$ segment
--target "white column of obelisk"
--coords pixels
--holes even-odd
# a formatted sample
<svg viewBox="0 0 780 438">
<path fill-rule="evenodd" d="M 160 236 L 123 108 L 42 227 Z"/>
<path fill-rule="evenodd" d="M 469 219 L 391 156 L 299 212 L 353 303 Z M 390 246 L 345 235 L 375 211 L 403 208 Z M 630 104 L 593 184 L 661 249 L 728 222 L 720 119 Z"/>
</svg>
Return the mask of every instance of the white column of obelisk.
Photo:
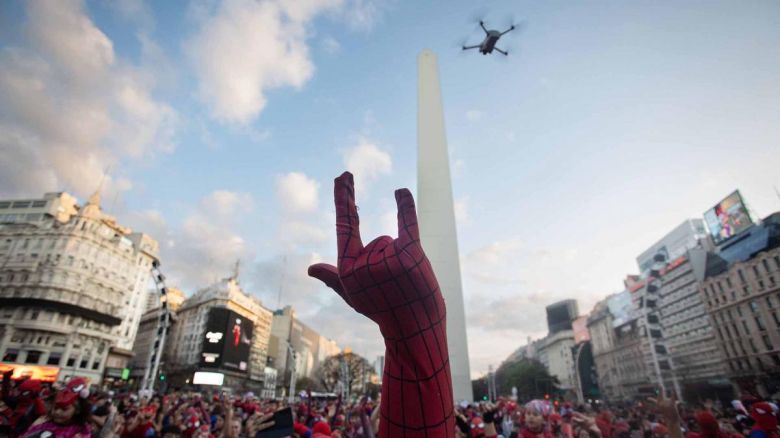
<svg viewBox="0 0 780 438">
<path fill-rule="evenodd" d="M 417 211 L 422 244 L 436 275 L 446 303 L 448 345 L 453 385 L 453 394 L 456 402 L 464 400 L 473 401 L 471 384 L 461 277 L 447 143 L 436 54 L 425 48 L 418 57 L 418 160 Z"/>
</svg>

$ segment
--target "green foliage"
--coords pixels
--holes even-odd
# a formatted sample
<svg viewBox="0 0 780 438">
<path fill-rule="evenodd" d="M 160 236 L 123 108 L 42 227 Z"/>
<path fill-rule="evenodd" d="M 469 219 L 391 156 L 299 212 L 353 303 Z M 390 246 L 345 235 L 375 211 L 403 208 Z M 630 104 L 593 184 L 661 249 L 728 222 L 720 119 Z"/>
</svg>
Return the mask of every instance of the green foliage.
<svg viewBox="0 0 780 438">
<path fill-rule="evenodd" d="M 556 377 L 550 375 L 548 371 L 542 363 L 538 361 L 530 359 L 523 359 L 519 361 L 503 364 L 496 372 L 496 387 L 499 394 L 507 396 L 511 395 L 511 391 L 512 387 L 516 387 L 518 391 L 518 398 L 521 400 L 529 400 L 537 398 L 543 398 L 545 394 L 557 394 L 559 382 Z"/>
<path fill-rule="evenodd" d="M 325 359 L 314 372 L 314 377 L 319 383 L 323 389 L 329 392 L 336 392 L 343 379 L 342 374 L 342 363 L 346 362 L 348 375 L 347 382 L 350 393 L 353 393 L 353 388 L 361 388 L 365 389 L 361 383 L 369 381 L 371 375 L 376 374 L 373 366 L 364 358 L 351 352 L 331 356 Z"/>
<path fill-rule="evenodd" d="M 318 381 L 312 378 L 308 377 L 303 377 L 296 380 L 296 392 L 302 391 L 306 391 L 317 392 L 322 390 L 322 388 Z"/>
</svg>

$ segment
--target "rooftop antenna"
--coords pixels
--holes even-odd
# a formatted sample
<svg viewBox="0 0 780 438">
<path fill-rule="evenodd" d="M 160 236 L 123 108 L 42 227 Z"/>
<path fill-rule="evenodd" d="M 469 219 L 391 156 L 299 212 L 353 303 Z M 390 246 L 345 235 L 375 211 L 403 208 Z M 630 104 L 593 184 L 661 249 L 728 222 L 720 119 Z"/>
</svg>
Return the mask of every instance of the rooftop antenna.
<svg viewBox="0 0 780 438">
<path fill-rule="evenodd" d="M 233 278 L 237 283 L 240 270 L 240 258 L 238 258 L 234 266 L 233 277 Z"/>
</svg>

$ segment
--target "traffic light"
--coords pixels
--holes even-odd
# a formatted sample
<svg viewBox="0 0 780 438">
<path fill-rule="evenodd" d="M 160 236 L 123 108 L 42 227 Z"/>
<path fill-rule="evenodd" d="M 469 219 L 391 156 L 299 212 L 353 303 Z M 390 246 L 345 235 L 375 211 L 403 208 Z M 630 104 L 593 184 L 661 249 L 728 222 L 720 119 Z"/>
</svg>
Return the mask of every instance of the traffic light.
<svg viewBox="0 0 780 438">
<path fill-rule="evenodd" d="M 484 397 L 483 395 L 483 401 L 487 401 L 488 399 L 489 398 L 485 395 Z"/>
<path fill-rule="evenodd" d="M 164 373 L 160 373 L 159 376 L 159 380 L 161 381 L 165 381 L 166 377 Z"/>
<path fill-rule="evenodd" d="M 545 394 L 544 398 L 546 399 L 544 400 L 548 400 L 550 399 L 550 395 L 549 394 Z"/>
</svg>

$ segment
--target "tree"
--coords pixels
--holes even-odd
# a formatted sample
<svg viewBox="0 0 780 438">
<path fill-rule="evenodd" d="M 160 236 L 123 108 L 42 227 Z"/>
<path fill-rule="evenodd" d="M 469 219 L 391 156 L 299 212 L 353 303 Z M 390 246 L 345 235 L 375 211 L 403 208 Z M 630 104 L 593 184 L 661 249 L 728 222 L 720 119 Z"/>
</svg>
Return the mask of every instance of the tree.
<svg viewBox="0 0 780 438">
<path fill-rule="evenodd" d="M 351 395 L 355 390 L 364 391 L 366 387 L 366 384 L 375 373 L 373 366 L 364 358 L 351 352 L 341 353 L 326 358 L 314 372 L 315 378 L 327 392 L 338 392 L 346 380 L 347 389 Z M 343 375 L 344 363 L 346 363 L 347 374 L 347 378 L 345 379 Z"/>
<path fill-rule="evenodd" d="M 496 383 L 497 391 L 503 395 L 511 395 L 511 387 L 516 387 L 518 391 L 518 397 L 522 400 L 528 400 L 536 398 L 541 398 L 548 394 L 555 394 L 558 390 L 559 380 L 554 376 L 550 375 L 547 369 L 541 362 L 531 359 L 522 359 L 518 361 L 503 364 L 496 372 Z"/>
<path fill-rule="evenodd" d="M 300 378 L 296 380 L 296 391 L 311 391 L 313 392 L 320 391 L 322 388 L 319 382 L 312 378 L 304 376 L 305 377 Z"/>
</svg>

